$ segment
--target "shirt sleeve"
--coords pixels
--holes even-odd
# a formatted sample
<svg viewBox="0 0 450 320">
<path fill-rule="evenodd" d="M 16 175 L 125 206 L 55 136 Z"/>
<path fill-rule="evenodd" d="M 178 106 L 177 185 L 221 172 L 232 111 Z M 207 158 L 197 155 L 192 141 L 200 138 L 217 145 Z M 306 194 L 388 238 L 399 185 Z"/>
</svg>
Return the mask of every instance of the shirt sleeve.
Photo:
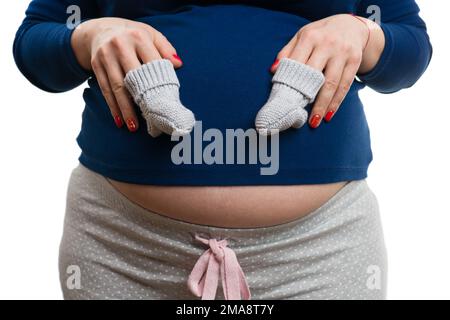
<svg viewBox="0 0 450 320">
<path fill-rule="evenodd" d="M 357 15 L 369 18 L 372 12 L 367 13 L 369 7 L 374 5 L 378 7 L 381 15 L 381 21 L 380 25 L 385 35 L 386 42 L 384 50 L 380 59 L 374 69 L 365 74 L 358 75 L 359 79 L 373 89 L 382 93 L 392 93 L 411 86 L 415 84 L 427 68 L 431 59 L 433 50 L 427 31 L 425 22 L 420 18 L 419 13 L 420 9 L 414 0 L 360 0 L 357 9 Z"/>
<path fill-rule="evenodd" d="M 90 0 L 33 0 L 26 11 L 26 16 L 16 33 L 13 48 L 14 59 L 20 71 L 34 85 L 43 90 L 50 92 L 62 92 L 70 90 L 78 86 L 88 79 L 93 74 L 80 66 L 76 58 L 71 45 L 71 37 L 73 30 L 67 23 L 71 13 L 67 13 L 69 7 L 74 5 L 78 6 L 82 21 L 97 17 L 96 1 Z"/>
</svg>

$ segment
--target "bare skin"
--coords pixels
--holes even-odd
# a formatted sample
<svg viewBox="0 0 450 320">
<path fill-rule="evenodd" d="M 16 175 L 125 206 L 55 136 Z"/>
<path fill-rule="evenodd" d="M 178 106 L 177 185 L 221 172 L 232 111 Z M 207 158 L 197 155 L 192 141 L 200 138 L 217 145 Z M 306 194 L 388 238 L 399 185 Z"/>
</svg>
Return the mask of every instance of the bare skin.
<svg viewBox="0 0 450 320">
<path fill-rule="evenodd" d="M 195 187 L 136 185 L 108 179 L 111 184 L 127 198 L 150 211 L 188 222 L 222 227 L 241 228 L 270 226 L 294 220 L 305 216 L 324 204 L 345 185 L 346 181 L 326 184 L 282 186 Z M 335 113 L 345 97 L 356 74 L 369 72 L 377 63 L 384 48 L 385 38 L 380 26 L 366 19 L 359 20 L 349 15 L 336 15 L 310 24 L 301 29 L 291 41 L 279 52 L 278 58 L 289 57 L 323 71 L 326 77 L 326 82 L 319 94 L 312 110 L 309 123 L 311 127 L 318 128 L 323 118 L 330 122 L 332 117 L 326 117 L 330 112 Z M 182 66 L 175 49 L 161 33 L 148 25 L 120 18 L 102 18 L 86 21 L 75 30 L 72 37 L 72 46 L 79 62 L 85 69 L 92 69 L 96 75 L 116 125 L 118 118 L 125 123 L 131 132 L 135 131 L 138 124 L 132 101 L 123 84 L 123 78 L 127 72 L 155 59 L 165 58 L 171 60 L 176 69 Z M 272 71 L 275 72 L 277 64 L 272 65 Z"/>
<path fill-rule="evenodd" d="M 188 222 L 213 226 L 235 228 L 245 228 L 270 226 L 291 221 L 304 216 L 313 211 L 323 204 L 344 186 L 346 182 L 341 182 L 330 184 L 302 185 L 290 186 L 245 186 L 223 187 L 194 187 L 134 185 L 113 180 L 109 180 L 113 186 L 130 200 L 151 211 L 170 217 Z"/>
</svg>

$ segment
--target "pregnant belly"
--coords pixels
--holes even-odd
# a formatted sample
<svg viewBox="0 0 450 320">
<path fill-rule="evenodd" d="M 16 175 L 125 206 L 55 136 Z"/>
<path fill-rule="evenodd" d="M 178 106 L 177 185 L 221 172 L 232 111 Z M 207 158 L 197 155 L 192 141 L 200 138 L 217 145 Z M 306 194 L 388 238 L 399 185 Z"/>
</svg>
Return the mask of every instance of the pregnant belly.
<svg viewBox="0 0 450 320">
<path fill-rule="evenodd" d="M 207 187 L 151 186 L 131 184 L 109 179 L 108 180 L 115 188 L 131 201 L 151 211 L 176 219 L 193 223 L 213 226 L 235 228 L 246 228 L 270 226 L 288 222 L 306 216 L 324 204 L 347 183 L 341 182 L 327 184 L 284 186 L 245 186 L 223 187 Z"/>
<path fill-rule="evenodd" d="M 256 227 L 280 224 L 305 216 L 321 206 L 345 185 L 345 181 L 321 179 L 321 184 L 296 183 L 297 179 L 312 177 L 313 181 L 315 173 L 330 172 L 337 167 L 347 168 L 348 163 L 337 163 L 332 158 L 341 153 L 354 158 L 359 154 L 357 137 L 362 136 L 356 122 L 365 130 L 362 110 L 357 103 L 351 108 L 342 107 L 334 122 L 315 131 L 306 126 L 300 129 L 284 131 L 280 137 L 279 181 L 275 175 L 272 183 L 267 183 L 269 178 L 259 176 L 259 166 L 231 164 L 192 164 L 175 165 L 171 160 L 171 152 L 174 145 L 167 135 L 153 139 L 142 129 L 132 136 L 123 131 L 110 130 L 99 127 L 102 122 L 110 124 L 110 115 L 105 104 L 102 111 L 96 100 L 92 99 L 88 102 L 88 111 L 84 113 L 85 126 L 79 140 L 84 152 L 102 159 L 113 167 L 132 167 L 137 178 L 142 171 L 155 181 L 154 185 L 147 185 L 127 183 L 116 178 L 109 180 L 115 188 L 132 201 L 151 211 L 174 218 L 194 223 L 226 227 Z M 267 100 L 270 92 L 272 75 L 267 71 L 277 54 L 296 32 L 309 22 L 301 17 L 287 13 L 236 5 L 199 7 L 187 6 L 186 10 L 136 19 L 152 26 L 164 34 L 177 50 L 185 65 L 176 71 L 181 84 L 180 93 L 182 102 L 195 113 L 197 120 L 201 120 L 204 129 L 217 129 L 223 133 L 228 129 L 254 129 L 254 120 L 258 111 Z M 341 142 L 344 149 L 336 150 L 330 137 Z M 183 177 L 189 177 L 188 185 L 183 186 Z M 112 151 L 117 158 L 107 157 Z M 96 148 L 88 148 L 94 140 Z M 88 92 L 85 97 L 90 98 L 92 94 Z M 117 139 L 127 143 L 116 143 Z M 357 158 L 353 165 L 358 165 Z M 356 95 L 348 94 L 355 99 Z"/>
</svg>

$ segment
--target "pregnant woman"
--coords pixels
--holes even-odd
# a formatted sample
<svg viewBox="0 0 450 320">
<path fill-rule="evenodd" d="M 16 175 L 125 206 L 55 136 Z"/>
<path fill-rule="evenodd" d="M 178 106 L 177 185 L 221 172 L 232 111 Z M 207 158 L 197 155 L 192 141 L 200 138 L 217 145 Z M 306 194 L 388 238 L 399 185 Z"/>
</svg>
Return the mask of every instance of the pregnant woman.
<svg viewBox="0 0 450 320">
<path fill-rule="evenodd" d="M 65 299 L 384 299 L 386 294 L 386 255 L 377 199 L 367 184 L 367 170 L 372 158 L 369 130 L 358 91 L 367 86 L 383 93 L 391 93 L 412 86 L 427 68 L 432 52 L 425 25 L 414 0 L 308 0 L 246 1 L 32 0 L 16 36 L 14 54 L 19 69 L 35 86 L 50 92 L 66 92 L 89 80 L 83 96 L 86 105 L 77 141 L 82 151 L 69 181 L 64 232 L 60 248 L 60 277 Z M 299 129 L 292 128 L 268 138 L 273 169 L 269 175 L 260 171 L 268 163 L 261 160 L 263 138 L 254 131 L 256 114 L 268 99 L 272 85 L 271 80 L 282 58 L 290 58 L 324 73 L 325 83 L 313 103 L 307 106 L 308 123 Z M 158 59 L 171 60 L 180 84 L 180 98 L 199 120 L 193 132 L 178 141 L 169 135 L 150 136 L 145 121 L 124 85 L 126 73 Z M 245 148 L 217 148 L 211 153 L 211 144 L 226 145 L 243 137 Z M 181 163 L 173 158 L 180 143 L 184 145 Z M 82 19 L 76 28 L 70 28 L 71 13 Z M 259 161 L 250 161 L 256 148 Z"/>
</svg>

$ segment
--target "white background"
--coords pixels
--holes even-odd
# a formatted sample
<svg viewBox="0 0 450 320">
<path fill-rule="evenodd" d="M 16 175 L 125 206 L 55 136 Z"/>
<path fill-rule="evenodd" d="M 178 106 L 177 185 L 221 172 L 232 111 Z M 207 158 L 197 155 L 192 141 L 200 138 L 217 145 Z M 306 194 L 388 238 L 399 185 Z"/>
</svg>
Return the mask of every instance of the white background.
<svg viewBox="0 0 450 320">
<path fill-rule="evenodd" d="M 374 159 L 370 166 L 368 182 L 379 200 L 389 254 L 389 283 L 388 294 L 390 299 L 450 299 L 450 203 L 450 142 L 450 83 L 449 79 L 450 65 L 448 61 L 450 56 L 448 20 L 450 5 L 448 1 L 420 1 L 422 16 L 427 21 L 434 49 L 434 57 L 428 70 L 414 88 L 391 95 L 380 95 L 367 88 L 362 94 L 371 131 Z M 14 34 L 24 16 L 29 0 L 16 0 L 3 7 L 0 45 L 1 117 L 0 136 L 0 299 L 61 299 L 57 268 L 58 248 L 62 231 L 67 185 L 70 172 L 76 165 L 79 152 L 75 139 L 79 131 L 83 106 L 82 87 L 64 94 L 51 94 L 41 91 L 29 84 L 16 68 L 11 51 Z"/>
</svg>

